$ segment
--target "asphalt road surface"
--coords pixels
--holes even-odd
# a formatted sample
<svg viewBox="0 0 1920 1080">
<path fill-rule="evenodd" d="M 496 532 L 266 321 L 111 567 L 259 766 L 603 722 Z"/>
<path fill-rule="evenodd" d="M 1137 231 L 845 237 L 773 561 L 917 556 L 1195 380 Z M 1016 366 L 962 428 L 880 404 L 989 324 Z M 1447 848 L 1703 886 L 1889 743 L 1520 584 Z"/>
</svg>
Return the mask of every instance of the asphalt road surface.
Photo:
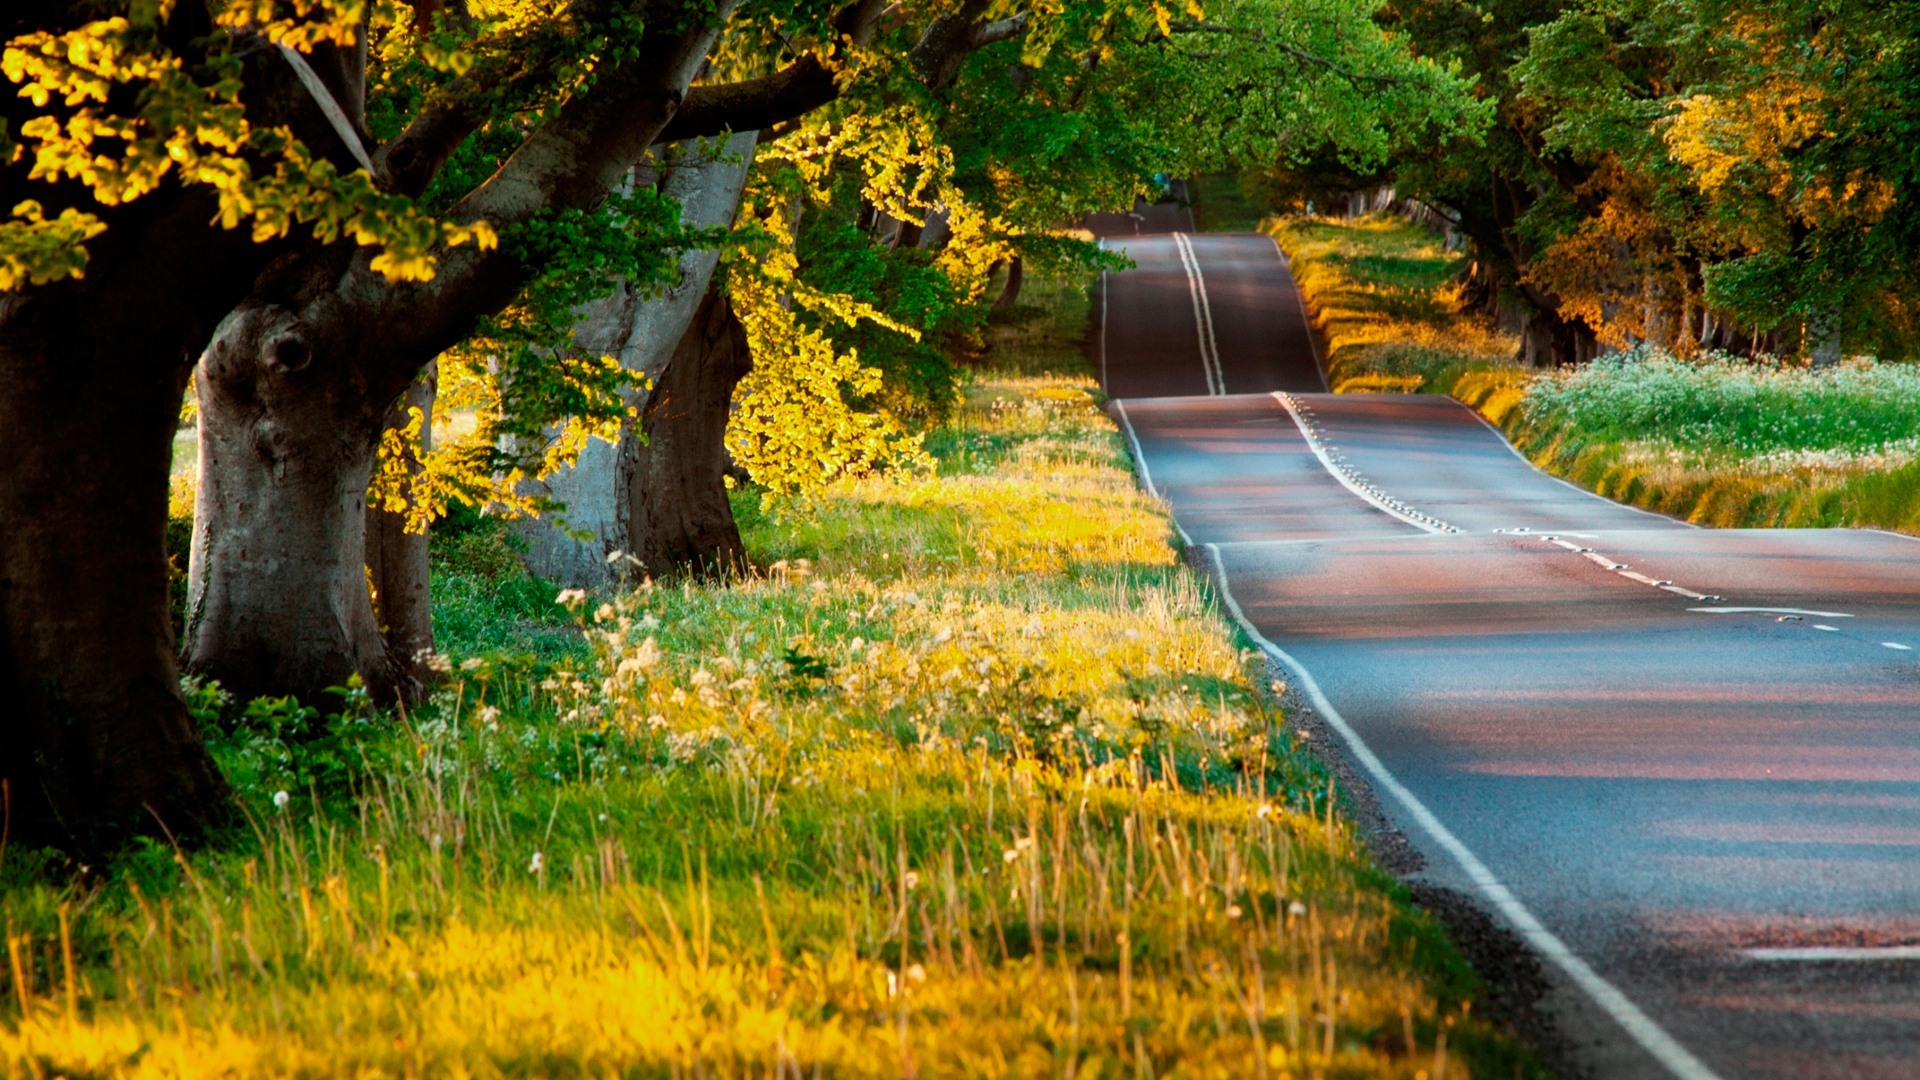
<svg viewBox="0 0 1920 1080">
<path fill-rule="evenodd" d="M 1121 237 L 1140 269 L 1106 276 L 1100 370 L 1147 487 L 1170 501 L 1182 534 L 1216 576 L 1236 618 L 1281 664 L 1426 863 L 1417 876 L 1474 896 L 1534 948 L 1556 984 L 1547 1004 L 1573 1043 L 1575 1063 L 1600 1077 L 1920 1078 L 1920 539 L 1868 530 L 1705 530 L 1604 500 L 1537 471 L 1475 414 L 1447 397 L 1327 394 L 1285 262 L 1264 235 Z"/>
</svg>

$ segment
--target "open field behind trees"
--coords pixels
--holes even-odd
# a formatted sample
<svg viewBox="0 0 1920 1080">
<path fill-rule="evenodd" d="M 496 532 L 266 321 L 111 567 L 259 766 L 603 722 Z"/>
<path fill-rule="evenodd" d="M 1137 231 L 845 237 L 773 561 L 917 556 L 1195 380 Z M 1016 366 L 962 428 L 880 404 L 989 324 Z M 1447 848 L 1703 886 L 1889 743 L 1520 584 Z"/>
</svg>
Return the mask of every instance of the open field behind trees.
<svg viewBox="0 0 1920 1080">
<path fill-rule="evenodd" d="M 1040 1076 L 1396 1077 L 1537 1075 L 1527 1056 L 1470 1010 L 1476 983 L 1444 937 L 1364 851 L 1327 781 L 1262 693 L 1263 667 L 1230 633 L 1202 579 L 1177 562 L 1164 509 L 1141 494 L 1080 358 L 1085 291 L 1042 278 L 1008 321 L 987 328 L 988 360 L 952 421 L 929 435 L 933 472 L 839 482 L 800 507 L 761 509 L 757 492 L 735 492 L 758 575 L 739 581 L 565 597 L 526 575 L 497 525 L 456 518 L 436 535 L 436 627 L 453 672 L 433 699 L 405 713 L 376 713 L 359 694 L 315 710 L 290 701 L 226 702 L 210 687 L 190 694 L 251 824 L 196 853 L 155 843 L 54 886 L 59 869 L 16 847 L 4 863 L 10 961 L 0 1071 L 13 1076 Z"/>
<path fill-rule="evenodd" d="M 1863 525 L 1920 532 L 1920 368 L 1858 359 L 1827 369 L 1706 353 L 1683 358 L 1646 347 L 1608 356 L 1576 369 L 1550 373 L 1516 365 L 1517 339 L 1494 332 L 1483 316 L 1460 311 L 1456 292 L 1467 257 L 1443 251 L 1430 233 L 1389 214 L 1355 219 L 1290 218 L 1271 223 L 1328 339 L 1332 381 L 1337 392 L 1448 392 L 1482 410 L 1538 465 L 1613 498 L 1705 524 L 1727 527 Z"/>
</svg>

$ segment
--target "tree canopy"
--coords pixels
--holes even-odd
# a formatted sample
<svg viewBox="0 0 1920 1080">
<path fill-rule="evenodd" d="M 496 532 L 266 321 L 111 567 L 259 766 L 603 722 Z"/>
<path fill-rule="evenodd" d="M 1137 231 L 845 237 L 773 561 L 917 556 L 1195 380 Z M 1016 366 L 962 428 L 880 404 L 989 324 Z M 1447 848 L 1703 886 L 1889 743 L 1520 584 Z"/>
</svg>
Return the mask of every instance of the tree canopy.
<svg viewBox="0 0 1920 1080">
<path fill-rule="evenodd" d="M 10 692 L 31 704 L 0 745 L 0 770 L 49 800 L 22 821 L 192 817 L 220 800 L 178 695 L 165 615 L 165 466 L 182 388 L 196 361 L 203 469 L 186 634 L 196 669 L 232 672 L 239 693 L 327 686 L 353 674 L 390 693 L 408 659 L 384 654 L 362 564 L 366 498 L 428 517 L 450 499 L 511 503 L 519 481 L 563 465 L 590 434 L 633 426 L 636 374 L 576 339 L 579 312 L 618 289 L 643 297 L 676 282 L 686 251 L 716 248 L 755 362 L 735 398 L 729 446 L 769 491 L 801 490 L 847 471 L 915 460 L 915 431 L 945 409 L 994 267 L 1012 260 L 1093 266 L 1102 256 L 1064 230 L 1082 212 L 1125 205 L 1171 174 L 1322 146 L 1369 165 L 1426 140 L 1473 140 L 1486 115 L 1454 66 L 1417 58 L 1359 2 L 1075 3 L 692 0 L 380 0 L 40 0 L 6 16 L 3 70 L 19 93 L 5 105 L 0 238 L 0 418 L 22 464 L 0 486 L 0 515 L 26 521 L 4 543 Z M 759 132 L 752 173 L 732 227 L 691 227 L 646 176 L 701 140 Z M 425 415 L 393 422 L 393 404 L 437 358 L 449 401 L 478 416 L 476 426 L 419 446 Z"/>
<path fill-rule="evenodd" d="M 1844 352 L 1909 357 L 1915 346 L 1916 125 L 1920 125 L 1920 14 L 1911 3 L 1726 3 L 1721 0 L 1612 0 L 1575 4 L 1546 0 L 1504 0 L 1472 6 L 1394 0 L 1381 18 L 1425 55 L 1460 62 L 1498 119 L 1485 143 L 1434 144 L 1375 174 L 1455 212 L 1496 281 L 1536 314 L 1571 320 L 1607 346 L 1642 341 L 1686 351 L 1703 346 L 1834 359 Z M 1579 359 L 1579 351 L 1562 347 L 1556 359 Z"/>
</svg>

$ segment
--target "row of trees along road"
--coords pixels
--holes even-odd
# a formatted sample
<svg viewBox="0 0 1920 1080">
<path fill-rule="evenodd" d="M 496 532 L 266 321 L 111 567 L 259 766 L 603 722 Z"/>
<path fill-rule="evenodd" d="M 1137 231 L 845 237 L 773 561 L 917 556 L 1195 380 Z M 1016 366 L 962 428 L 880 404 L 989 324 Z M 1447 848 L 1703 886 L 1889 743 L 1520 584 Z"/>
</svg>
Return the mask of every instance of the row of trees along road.
<svg viewBox="0 0 1920 1080">
<path fill-rule="evenodd" d="M 27 0 L 4 15 L 8 96 L 0 158 L 0 442 L 9 466 L 0 482 L 0 763 L 12 835 L 86 846 L 162 821 L 178 832 L 222 817 L 225 791 L 180 699 L 163 545 L 171 442 L 191 374 L 198 399 L 201 458 L 184 663 L 241 694 L 295 693 L 310 699 L 356 675 L 387 700 L 417 691 L 412 649 L 424 640 L 424 524 L 452 498 L 549 512 L 555 487 L 582 506 L 570 534 L 690 564 L 733 560 L 716 439 L 769 491 L 786 491 L 915 452 L 910 425 L 937 416 L 953 385 L 938 339 L 977 321 L 991 267 L 1010 259 L 1091 267 L 1104 257 L 1057 230 L 1082 211 L 1128 204 L 1153 173 L 1226 167 L 1329 144 L 1364 169 L 1411 145 L 1471 136 L 1488 118 L 1454 69 L 1412 56 L 1353 0 L 1236 0 L 1206 9 L 1117 0 L 815 3 L 810 0 L 288 0 Z M 447 431 L 449 406 L 479 417 L 476 432 Z M 615 468 L 579 464 L 582 447 L 609 447 Z"/>
<path fill-rule="evenodd" d="M 1920 333 L 1920 6 L 1909 0 L 1781 0 L 1761 4 L 1711 0 L 1480 0 L 1386 0 L 1378 20 L 1424 55 L 1459 67 L 1496 119 L 1483 137 L 1420 145 L 1377 169 L 1356 169 L 1332 147 L 1281 162 L 1269 175 L 1280 191 L 1300 200 L 1382 183 L 1444 209 L 1471 243 L 1475 297 L 1523 332 L 1525 358 L 1535 364 L 1583 362 L 1602 348 L 1647 342 L 1685 354 L 1703 348 L 1834 361 L 1849 353 L 1911 358 Z"/>
</svg>

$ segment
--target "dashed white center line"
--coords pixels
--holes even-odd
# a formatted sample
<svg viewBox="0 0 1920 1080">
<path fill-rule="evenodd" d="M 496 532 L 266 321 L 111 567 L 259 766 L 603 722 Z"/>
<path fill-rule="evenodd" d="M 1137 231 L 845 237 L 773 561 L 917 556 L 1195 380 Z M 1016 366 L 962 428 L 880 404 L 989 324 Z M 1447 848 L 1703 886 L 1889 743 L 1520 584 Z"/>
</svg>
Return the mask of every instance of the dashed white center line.
<svg viewBox="0 0 1920 1080">
<path fill-rule="evenodd" d="M 1903 651 L 1911 651 L 1912 647 L 1898 642 L 1882 642 L 1881 644 L 1886 648 Z"/>
<path fill-rule="evenodd" d="M 1786 607 L 1751 607 L 1729 606 L 1727 607 L 1711 607 L 1689 608 L 1692 612 L 1720 614 L 1739 614 L 1750 613 L 1781 614 L 1836 618 L 1852 618 L 1852 614 Z"/>
<path fill-rule="evenodd" d="M 1570 552 L 1579 554 L 1603 568 L 1640 583 L 1693 600 L 1716 600 L 1720 597 L 1701 593 L 1675 585 L 1671 580 L 1654 578 L 1631 570 L 1629 564 L 1617 562 L 1610 557 L 1596 552 L 1592 549 L 1560 538 L 1556 535 L 1541 535 L 1540 539 L 1560 547 Z M 1524 529 L 1505 530 L 1514 534 L 1525 533 Z"/>
<path fill-rule="evenodd" d="M 1830 632 L 1839 632 L 1837 627 L 1822 624 L 1813 624 L 1813 629 Z"/>
<path fill-rule="evenodd" d="M 1827 961 L 1865 961 L 1920 960 L 1920 945 L 1870 947 L 1826 947 L 1758 948 L 1744 950 L 1743 955 L 1752 960 L 1780 962 L 1785 961 L 1814 962 Z"/>
</svg>

